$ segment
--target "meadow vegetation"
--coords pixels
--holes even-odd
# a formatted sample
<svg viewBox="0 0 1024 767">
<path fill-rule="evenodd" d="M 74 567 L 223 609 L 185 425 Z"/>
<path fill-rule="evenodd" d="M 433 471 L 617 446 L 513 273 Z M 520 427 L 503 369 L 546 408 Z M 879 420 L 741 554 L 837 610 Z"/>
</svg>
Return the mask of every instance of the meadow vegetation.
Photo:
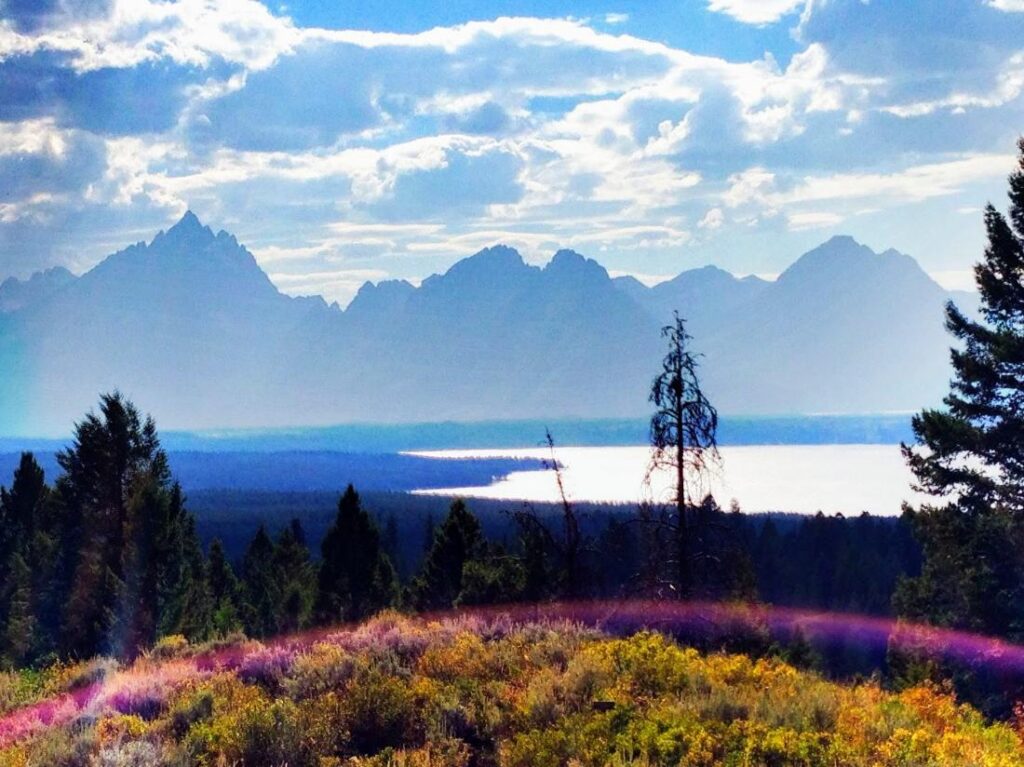
<svg viewBox="0 0 1024 767">
<path fill-rule="evenodd" d="M 152 652 L 120 668 L 108 662 L 60 665 L 41 671 L 10 672 L 0 676 L 0 712 L 102 681 L 102 692 L 76 715 L 0 750 L 1 767 L 167 767 L 241 765 L 249 767 L 335 767 L 363 765 L 503 765 L 533 767 L 564 765 L 815 765 L 1008 767 L 1024 763 L 1024 742 L 1012 723 L 990 723 L 944 688 L 926 684 L 891 693 L 874 680 L 843 686 L 777 659 L 717 652 L 704 654 L 648 630 L 620 638 L 558 620 L 517 623 L 501 617 L 463 617 L 432 621 L 385 613 L 357 627 L 291 643 L 195 646 L 180 638 L 165 638 Z"/>
</svg>

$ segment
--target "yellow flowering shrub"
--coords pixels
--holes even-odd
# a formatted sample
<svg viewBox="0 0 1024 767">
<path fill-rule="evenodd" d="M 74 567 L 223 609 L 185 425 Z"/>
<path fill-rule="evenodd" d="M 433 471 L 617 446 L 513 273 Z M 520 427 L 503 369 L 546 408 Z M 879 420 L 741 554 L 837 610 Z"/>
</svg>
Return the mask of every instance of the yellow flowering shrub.
<svg viewBox="0 0 1024 767">
<path fill-rule="evenodd" d="M 75 764 L 91 765 L 102 759 L 157 758 L 168 764 L 196 767 L 283 765 L 290 767 L 462 767 L 471 763 L 523 767 L 651 767 L 658 765 L 754 767 L 1019 767 L 1024 764 L 1024 744 L 1014 725 L 989 722 L 943 687 L 919 686 L 893 694 L 874 682 L 841 685 L 772 658 L 753 659 L 740 654 L 702 654 L 651 631 L 614 639 L 565 624 L 531 625 L 484 631 L 470 621 L 424 623 L 391 613 L 380 620 L 303 645 L 242 645 L 229 665 L 196 666 L 194 676 L 182 678 L 178 665 L 163 697 L 155 680 L 141 713 L 116 697 L 94 705 L 95 721 L 69 720 L 16 743 L 0 743 L 0 767 L 35 767 L 62 763 L 56 754 L 77 753 Z M 110 665 L 94 662 L 50 669 L 24 681 L 7 674 L 0 679 L 10 701 L 37 700 L 45 689 L 67 691 L 105 679 Z M 188 661 L 176 649 L 162 665 L 152 653 L 126 672 L 139 678 Z M 276 681 L 268 686 L 260 662 Z"/>
</svg>

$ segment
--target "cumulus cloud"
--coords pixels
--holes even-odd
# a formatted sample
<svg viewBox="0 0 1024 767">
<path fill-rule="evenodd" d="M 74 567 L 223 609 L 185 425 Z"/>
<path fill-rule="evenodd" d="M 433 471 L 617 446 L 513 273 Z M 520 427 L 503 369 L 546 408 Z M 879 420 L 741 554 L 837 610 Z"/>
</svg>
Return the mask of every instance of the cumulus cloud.
<svg viewBox="0 0 1024 767">
<path fill-rule="evenodd" d="M 750 24 L 767 24 L 776 22 L 785 16 L 795 13 L 806 4 L 806 0 L 709 0 L 708 7 L 711 11 L 727 14 L 739 21 Z"/>
<path fill-rule="evenodd" d="M 501 17 L 402 32 L 304 27 L 252 0 L 0 0 L 0 171 L 9 182 L 0 213 L 0 248 L 35 266 L 72 258 L 83 267 L 192 207 L 238 234 L 290 291 L 308 291 L 318 281 L 340 298 L 363 270 L 416 278 L 478 248 L 505 240 L 536 261 L 563 245 L 591 251 L 624 273 L 665 274 L 704 253 L 735 253 L 734 271 L 774 271 L 786 262 L 764 263 L 764 241 L 846 224 L 869 208 L 911 206 L 949 197 L 957 208 L 980 202 L 962 195 L 1005 177 L 1015 126 L 1023 119 L 1024 63 L 1018 44 L 1024 25 L 1013 0 L 899 4 L 838 0 L 710 0 L 697 11 L 730 33 L 693 52 L 635 16 L 610 12 L 588 20 Z M 878 214 L 898 234 L 913 217 Z M 758 29 L 788 19 L 794 31 Z M 731 38 L 744 38 L 747 48 L 730 48 Z"/>
</svg>

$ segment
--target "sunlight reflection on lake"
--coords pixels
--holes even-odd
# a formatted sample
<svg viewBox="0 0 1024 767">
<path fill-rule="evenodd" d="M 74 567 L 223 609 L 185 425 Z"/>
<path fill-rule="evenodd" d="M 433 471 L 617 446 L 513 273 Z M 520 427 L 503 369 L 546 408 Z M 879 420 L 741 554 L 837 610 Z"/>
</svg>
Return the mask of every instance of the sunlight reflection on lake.
<svg viewBox="0 0 1024 767">
<path fill-rule="evenodd" d="M 912 475 L 904 463 L 898 445 L 761 445 L 721 447 L 722 467 L 700 493 L 710 490 L 725 508 L 734 497 L 746 512 L 781 511 L 810 514 L 815 512 L 855 514 L 865 511 L 881 515 L 900 515 L 902 500 L 918 501 L 922 498 L 911 490 Z M 645 487 L 644 477 L 651 450 L 641 446 L 618 447 L 556 447 L 556 457 L 564 469 L 564 481 L 570 498 L 575 501 L 635 503 L 643 498 L 670 499 L 670 477 L 664 473 L 652 479 L 650 490 Z M 488 486 L 437 490 L 421 490 L 416 493 L 542 502 L 558 500 L 554 473 L 538 467 L 535 471 L 514 472 Z M 413 454 L 440 458 L 507 457 L 546 459 L 551 455 L 545 448 L 523 449 L 454 450 L 417 452 Z"/>
</svg>

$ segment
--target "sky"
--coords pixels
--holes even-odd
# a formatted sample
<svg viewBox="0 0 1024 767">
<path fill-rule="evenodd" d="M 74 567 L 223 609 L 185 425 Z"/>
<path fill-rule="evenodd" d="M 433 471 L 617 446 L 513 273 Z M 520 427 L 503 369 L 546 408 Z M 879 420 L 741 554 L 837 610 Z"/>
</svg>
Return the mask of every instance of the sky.
<svg viewBox="0 0 1024 767">
<path fill-rule="evenodd" d="M 737 274 L 777 275 L 802 253 L 835 234 L 850 234 L 879 251 L 891 247 L 912 255 L 946 287 L 965 287 L 984 246 L 981 207 L 1005 204 L 1005 176 L 1014 169 L 1016 139 L 1024 128 L 1024 0 L 517 0 L 403 0 L 399 2 L 208 0 L 0 0 L 0 280 L 59 265 L 84 273 L 107 255 L 170 226 L 190 207 L 207 225 L 236 234 L 285 293 L 323 295 L 344 305 L 365 280 L 421 279 L 488 245 L 505 242 L 539 265 L 564 246 L 596 258 L 614 274 L 633 274 L 649 283 L 710 262 Z"/>
</svg>

